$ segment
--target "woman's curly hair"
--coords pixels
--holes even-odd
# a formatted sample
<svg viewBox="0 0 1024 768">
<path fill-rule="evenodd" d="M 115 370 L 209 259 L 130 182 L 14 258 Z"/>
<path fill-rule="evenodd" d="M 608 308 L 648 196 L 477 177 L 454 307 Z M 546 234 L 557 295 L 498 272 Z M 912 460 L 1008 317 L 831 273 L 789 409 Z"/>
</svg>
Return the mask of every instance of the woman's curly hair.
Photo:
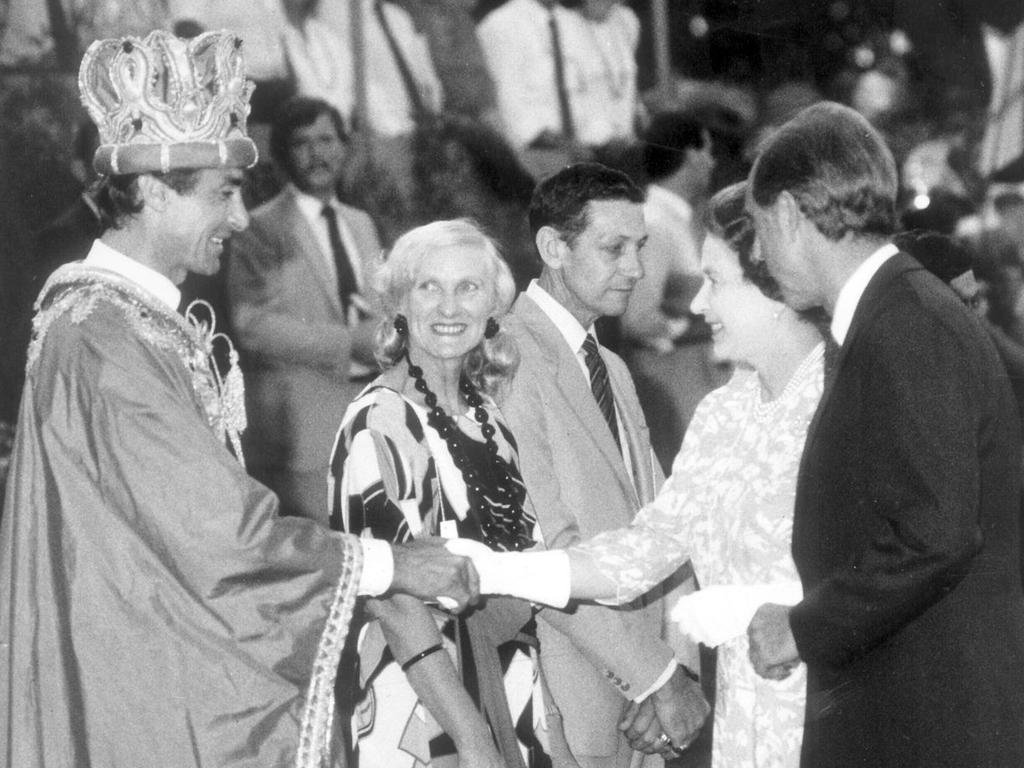
<svg viewBox="0 0 1024 768">
<path fill-rule="evenodd" d="M 475 248 L 491 267 L 492 318 L 499 322 L 511 305 L 516 293 L 512 275 L 495 242 L 473 221 L 466 219 L 453 219 L 437 221 L 412 229 L 401 236 L 379 264 L 374 275 L 374 288 L 382 307 L 382 320 L 376 332 L 375 358 L 383 369 L 391 368 L 405 356 L 407 349 L 407 338 L 396 330 L 394 322 L 406 304 L 420 263 L 425 256 L 434 251 L 457 247 Z M 476 387 L 492 397 L 515 375 L 520 359 L 516 341 L 506 331 L 500 330 L 491 338 L 483 338 L 466 356 L 463 362 L 463 372 Z"/>
</svg>

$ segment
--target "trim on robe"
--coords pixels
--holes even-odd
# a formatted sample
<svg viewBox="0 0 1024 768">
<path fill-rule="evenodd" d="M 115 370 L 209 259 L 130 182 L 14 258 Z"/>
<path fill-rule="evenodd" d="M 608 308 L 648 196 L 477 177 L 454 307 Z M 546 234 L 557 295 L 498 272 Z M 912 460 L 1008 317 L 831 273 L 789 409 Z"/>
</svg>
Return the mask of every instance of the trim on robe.
<svg viewBox="0 0 1024 768">
<path fill-rule="evenodd" d="M 247 426 L 244 384 L 237 354 L 229 337 L 215 330 L 216 320 L 213 308 L 205 301 L 192 301 L 184 316 L 163 304 L 146 290 L 117 273 L 76 262 L 59 267 L 46 282 L 35 305 L 32 337 L 28 346 L 26 374 L 31 374 L 37 364 L 45 338 L 51 326 L 67 313 L 73 326 L 84 322 L 103 300 L 123 313 L 130 328 L 142 341 L 159 349 L 174 351 L 189 374 L 194 393 L 209 425 L 221 441 L 229 441 L 236 459 L 245 467 L 240 436 Z M 214 359 L 214 344 L 218 341 L 226 344 L 231 370 L 222 377 Z"/>
<path fill-rule="evenodd" d="M 328 765 L 331 754 L 335 703 L 334 692 L 340 658 L 352 619 L 357 596 L 357 591 L 363 568 L 363 552 L 356 536 L 344 535 L 343 566 L 325 627 L 319 642 L 311 681 L 303 709 L 299 733 L 299 741 L 294 768 L 322 768 Z"/>
</svg>

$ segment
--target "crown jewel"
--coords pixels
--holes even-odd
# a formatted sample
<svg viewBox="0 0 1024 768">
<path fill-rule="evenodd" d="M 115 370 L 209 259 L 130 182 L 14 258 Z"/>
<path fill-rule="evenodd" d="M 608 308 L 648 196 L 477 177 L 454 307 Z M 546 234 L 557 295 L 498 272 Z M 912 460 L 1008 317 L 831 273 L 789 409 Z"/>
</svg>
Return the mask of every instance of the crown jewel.
<svg viewBox="0 0 1024 768">
<path fill-rule="evenodd" d="M 245 131 L 253 85 L 246 80 L 241 39 L 229 31 L 206 32 L 189 41 L 181 39 L 158 29 L 141 40 L 135 37 L 94 41 L 84 55 L 79 73 L 79 87 L 82 101 L 99 130 L 101 143 L 93 162 L 99 173 L 133 173 L 188 168 L 251 166 L 257 159 L 256 147 Z"/>
</svg>

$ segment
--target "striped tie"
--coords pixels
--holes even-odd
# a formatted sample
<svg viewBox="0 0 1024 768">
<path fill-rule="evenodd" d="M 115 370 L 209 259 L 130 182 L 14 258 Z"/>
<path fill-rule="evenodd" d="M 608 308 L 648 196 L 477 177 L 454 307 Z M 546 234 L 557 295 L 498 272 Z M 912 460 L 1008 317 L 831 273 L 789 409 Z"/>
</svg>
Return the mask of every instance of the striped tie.
<svg viewBox="0 0 1024 768">
<path fill-rule="evenodd" d="M 613 395 L 606 367 L 598 351 L 598 343 L 592 334 L 588 334 L 582 346 L 585 362 L 589 372 L 591 388 L 596 401 L 606 420 L 617 445 L 621 452 L 621 445 L 618 432 Z"/>
</svg>

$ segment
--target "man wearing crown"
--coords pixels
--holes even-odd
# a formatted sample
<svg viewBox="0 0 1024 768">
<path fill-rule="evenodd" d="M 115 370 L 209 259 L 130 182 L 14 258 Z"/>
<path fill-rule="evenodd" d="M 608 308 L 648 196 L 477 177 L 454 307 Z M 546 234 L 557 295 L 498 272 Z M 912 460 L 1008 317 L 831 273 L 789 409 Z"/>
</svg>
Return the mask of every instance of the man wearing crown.
<svg viewBox="0 0 1024 768">
<path fill-rule="evenodd" d="M 83 58 L 79 81 L 83 101 L 102 136 L 93 162 L 105 180 L 99 203 L 110 224 L 84 260 L 58 269 L 39 295 L 0 541 L 0 768 L 184 766 L 329 766 L 338 760 L 341 739 L 332 721 L 335 672 L 357 595 L 401 591 L 426 599 L 448 598 L 457 610 L 475 598 L 476 574 L 464 559 L 448 554 L 437 541 L 392 549 L 334 532 L 308 520 L 279 517 L 277 497 L 246 475 L 237 437 L 245 422 L 240 375 L 231 371 L 222 381 L 211 361 L 212 347 L 229 342 L 195 312 L 178 315 L 178 285 L 188 272 L 216 272 L 225 239 L 249 223 L 238 191 L 243 172 L 257 157 L 245 130 L 249 95 L 238 38 L 227 32 L 209 32 L 187 42 L 156 31 L 147 37 L 95 42 Z"/>
</svg>

